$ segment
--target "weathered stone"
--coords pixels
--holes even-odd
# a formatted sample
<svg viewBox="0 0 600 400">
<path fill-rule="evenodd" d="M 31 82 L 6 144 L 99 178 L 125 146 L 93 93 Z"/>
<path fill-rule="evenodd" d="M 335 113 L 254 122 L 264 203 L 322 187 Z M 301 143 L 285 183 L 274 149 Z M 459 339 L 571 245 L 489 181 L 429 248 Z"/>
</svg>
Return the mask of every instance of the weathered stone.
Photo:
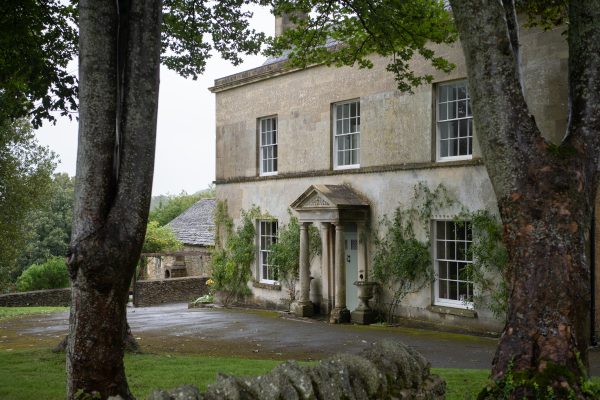
<svg viewBox="0 0 600 400">
<path fill-rule="evenodd" d="M 159 390 L 153 391 L 147 399 L 150 400 L 201 400 L 201 394 L 199 390 L 195 387 L 191 385 L 184 385 L 169 391 Z"/>
<path fill-rule="evenodd" d="M 169 303 L 184 302 L 188 302 L 208 293 L 206 282 L 209 279 L 205 277 L 186 277 L 182 278 L 177 278 L 157 280 L 144 280 L 136 281 L 135 285 L 134 306 L 139 307 Z"/>
<path fill-rule="evenodd" d="M 430 374 L 430 364 L 416 351 L 398 342 L 383 341 L 366 350 L 360 355 L 339 354 L 325 360 L 314 366 L 302 366 L 293 361 L 282 364 L 263 376 L 249 378 L 219 375 L 216 383 L 210 386 L 206 392 L 195 397 L 174 397 L 177 389 L 170 392 L 156 391 L 148 399 L 153 400 L 197 399 L 206 400 L 306 400 L 317 399 L 340 400 L 344 399 L 361 400 L 389 398 L 431 400 L 443 399 L 445 394 L 445 382 L 438 376 Z M 189 386 L 180 388 L 182 393 L 189 393 Z"/>
</svg>

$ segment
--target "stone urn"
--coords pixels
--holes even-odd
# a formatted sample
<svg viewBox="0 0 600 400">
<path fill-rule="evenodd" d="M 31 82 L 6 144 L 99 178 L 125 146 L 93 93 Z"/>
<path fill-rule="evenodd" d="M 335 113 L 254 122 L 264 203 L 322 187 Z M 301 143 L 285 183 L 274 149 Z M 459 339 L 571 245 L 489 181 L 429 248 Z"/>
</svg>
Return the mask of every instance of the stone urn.
<svg viewBox="0 0 600 400">
<path fill-rule="evenodd" d="M 353 283 L 358 289 L 359 306 L 351 313 L 351 321 L 358 324 L 370 324 L 374 322 L 375 317 L 375 313 L 369 306 L 368 302 L 373 296 L 374 287 L 379 283 L 370 281 L 357 281 Z"/>
</svg>

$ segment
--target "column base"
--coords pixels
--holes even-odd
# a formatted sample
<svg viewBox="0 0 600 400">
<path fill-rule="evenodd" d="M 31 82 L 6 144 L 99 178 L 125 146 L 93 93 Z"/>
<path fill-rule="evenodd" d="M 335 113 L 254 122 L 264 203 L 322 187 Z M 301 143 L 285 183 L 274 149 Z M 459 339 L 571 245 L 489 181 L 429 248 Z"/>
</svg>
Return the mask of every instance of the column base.
<svg viewBox="0 0 600 400">
<path fill-rule="evenodd" d="M 357 309 L 351 312 L 351 322 L 353 323 L 365 325 L 373 323 L 375 320 L 375 314 L 372 309 L 361 310 Z"/>
<path fill-rule="evenodd" d="M 308 301 L 306 302 L 295 302 L 292 307 L 292 310 L 295 315 L 301 317 L 310 317 L 314 315 L 314 306 L 312 302 Z"/>
<path fill-rule="evenodd" d="M 330 315 L 330 323 L 349 323 L 350 321 L 350 316 L 351 318 L 350 311 L 346 308 L 339 308 L 335 307 L 332 311 Z"/>
</svg>

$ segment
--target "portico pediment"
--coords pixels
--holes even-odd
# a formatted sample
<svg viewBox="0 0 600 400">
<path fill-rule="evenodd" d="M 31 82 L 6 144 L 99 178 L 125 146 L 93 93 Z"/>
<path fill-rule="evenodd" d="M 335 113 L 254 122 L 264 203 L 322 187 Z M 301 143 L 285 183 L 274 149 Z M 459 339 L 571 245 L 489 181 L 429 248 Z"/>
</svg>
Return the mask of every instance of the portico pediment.
<svg viewBox="0 0 600 400">
<path fill-rule="evenodd" d="M 364 220 L 368 214 L 369 204 L 360 194 L 347 185 L 312 185 L 289 206 L 299 214 L 301 220 L 328 221 L 341 220 L 345 215 L 351 219 Z"/>
</svg>

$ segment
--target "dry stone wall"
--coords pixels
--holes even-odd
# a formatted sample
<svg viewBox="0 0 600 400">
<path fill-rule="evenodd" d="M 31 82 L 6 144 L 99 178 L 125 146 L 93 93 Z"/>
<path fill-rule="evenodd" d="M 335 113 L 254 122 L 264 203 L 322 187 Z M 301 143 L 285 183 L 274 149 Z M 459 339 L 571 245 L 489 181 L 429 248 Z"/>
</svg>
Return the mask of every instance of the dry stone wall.
<svg viewBox="0 0 600 400">
<path fill-rule="evenodd" d="M 201 393 L 196 387 L 188 385 L 169 391 L 158 390 L 149 395 L 148 400 L 173 400 L 178 399 L 201 400 L 223 400 L 244 399 L 248 400 L 307 399 L 326 399 L 330 400 L 353 399 L 359 400 L 392 398 L 399 399 L 441 400 L 445 398 L 446 383 L 438 376 L 430 374 L 430 363 L 415 350 L 399 342 L 383 341 L 363 351 L 360 355 L 338 354 L 313 366 L 300 365 L 292 361 L 280 365 L 265 375 L 253 378 L 248 378 L 220 375 L 216 383 L 208 387 L 206 393 Z"/>
<path fill-rule="evenodd" d="M 54 289 L 14 293 L 0 295 L 0 307 L 16 307 L 39 306 L 51 307 L 54 306 L 66 306 L 70 305 L 71 295 L 71 288 L 66 288 L 64 289 Z"/>
<path fill-rule="evenodd" d="M 209 279 L 205 277 L 185 277 L 183 278 L 176 278 L 157 280 L 142 280 L 135 283 L 134 305 L 138 307 L 181 302 L 188 302 L 208 293 L 206 282 Z"/>
</svg>

